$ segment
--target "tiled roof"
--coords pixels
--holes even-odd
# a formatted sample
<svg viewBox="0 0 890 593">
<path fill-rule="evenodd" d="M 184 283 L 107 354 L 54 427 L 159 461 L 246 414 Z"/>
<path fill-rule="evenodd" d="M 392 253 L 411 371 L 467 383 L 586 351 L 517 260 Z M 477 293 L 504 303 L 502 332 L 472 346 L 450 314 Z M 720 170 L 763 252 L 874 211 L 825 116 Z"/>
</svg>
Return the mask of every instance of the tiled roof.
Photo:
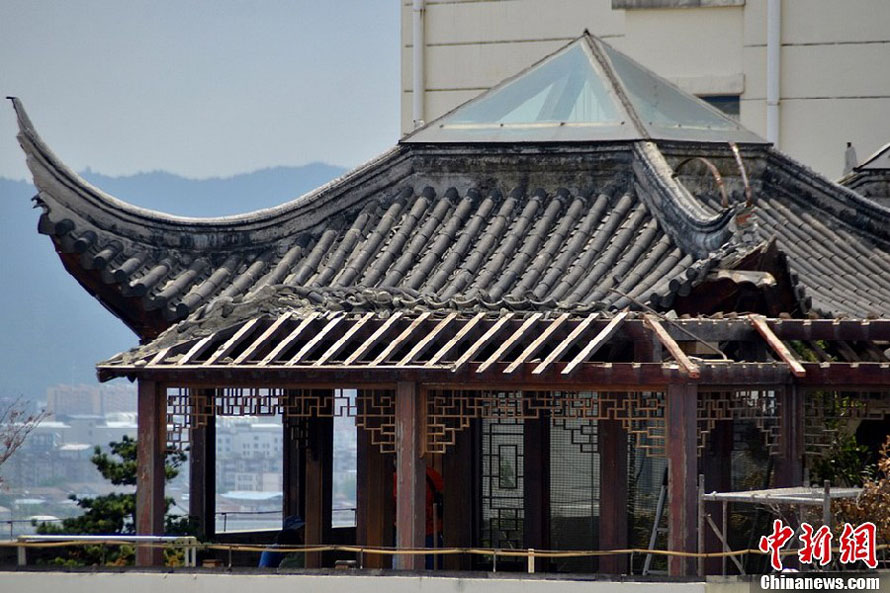
<svg viewBox="0 0 890 593">
<path fill-rule="evenodd" d="M 773 150 L 767 150 L 760 159 L 746 159 L 755 189 L 755 206 L 753 210 L 753 237 L 757 240 L 776 239 L 779 248 L 785 253 L 790 271 L 804 289 L 814 311 L 824 316 L 890 317 L 890 210 L 859 194 L 824 178 L 804 166 Z M 723 182 L 741 195 L 739 174 L 729 166 L 724 166 Z M 695 151 L 716 162 L 727 159 L 728 150 L 716 147 Z M 715 195 L 702 192 L 702 202 L 712 213 L 722 210 Z M 686 183 L 697 183 L 698 176 L 679 176 Z M 684 147 L 682 154 L 687 154 L 689 149 Z"/>
<path fill-rule="evenodd" d="M 39 139 L 19 104 L 21 140 L 40 191 L 36 200 L 44 211 L 38 229 L 52 238 L 67 268 L 81 283 L 144 338 L 150 338 L 208 304 L 248 300 L 286 289 L 309 306 L 333 310 L 415 309 L 561 311 L 584 312 L 619 308 L 688 290 L 719 263 L 727 236 L 728 213 L 711 215 L 679 195 L 654 147 L 611 146 L 519 155 L 453 150 L 443 153 L 420 148 L 402 148 L 308 196 L 285 206 L 240 217 L 206 220 L 181 219 L 135 208 L 103 194 L 62 165 Z M 683 230 L 668 221 L 682 215 Z"/>
</svg>

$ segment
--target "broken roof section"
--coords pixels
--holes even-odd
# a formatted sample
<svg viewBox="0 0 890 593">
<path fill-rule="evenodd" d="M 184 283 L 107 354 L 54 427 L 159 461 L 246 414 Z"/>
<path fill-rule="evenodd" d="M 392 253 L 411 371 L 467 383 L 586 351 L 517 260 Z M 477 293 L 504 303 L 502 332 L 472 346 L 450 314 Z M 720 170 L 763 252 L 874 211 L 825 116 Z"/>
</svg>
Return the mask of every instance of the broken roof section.
<svg viewBox="0 0 890 593">
<path fill-rule="evenodd" d="M 766 143 L 763 139 L 701 100 L 683 91 L 597 38 L 586 33 L 567 46 L 404 138 L 402 143 L 533 142 L 644 140 L 687 140 L 707 142 L 725 142 Z"/>
</svg>

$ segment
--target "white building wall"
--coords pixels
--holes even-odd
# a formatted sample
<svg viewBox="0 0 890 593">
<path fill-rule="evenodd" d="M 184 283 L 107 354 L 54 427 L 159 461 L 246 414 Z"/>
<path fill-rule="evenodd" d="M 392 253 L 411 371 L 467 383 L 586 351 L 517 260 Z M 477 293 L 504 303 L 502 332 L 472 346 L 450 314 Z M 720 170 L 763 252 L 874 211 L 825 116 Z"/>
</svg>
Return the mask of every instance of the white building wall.
<svg viewBox="0 0 890 593">
<path fill-rule="evenodd" d="M 586 28 L 686 90 L 702 95 L 739 95 L 742 124 L 765 136 L 766 40 L 766 0 L 701 0 L 706 7 L 613 9 L 622 0 L 428 0 L 426 4 L 425 85 L 425 121 L 434 119 L 576 38 Z M 781 58 L 780 149 L 830 177 L 840 177 L 846 141 L 852 141 L 862 159 L 890 140 L 890 3 L 885 0 L 857 0 L 853 3 L 830 0 L 782 0 L 783 17 Z M 412 128 L 412 55 L 411 0 L 402 2 L 402 133 Z M 666 5 L 672 0 L 638 0 L 635 5 Z"/>
</svg>

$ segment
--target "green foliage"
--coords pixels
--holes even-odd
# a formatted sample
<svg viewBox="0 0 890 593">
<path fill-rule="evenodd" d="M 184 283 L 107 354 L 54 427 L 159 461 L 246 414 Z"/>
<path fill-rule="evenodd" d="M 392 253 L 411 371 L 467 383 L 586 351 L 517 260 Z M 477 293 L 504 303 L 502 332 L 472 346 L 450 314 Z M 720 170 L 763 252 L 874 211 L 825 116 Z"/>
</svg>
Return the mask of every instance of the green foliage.
<svg viewBox="0 0 890 593">
<path fill-rule="evenodd" d="M 135 530 L 136 493 L 112 493 L 102 496 L 82 498 L 72 494 L 68 497 L 84 510 L 82 515 L 65 519 L 59 524 L 40 523 L 37 527 L 37 534 L 72 534 L 97 535 L 133 534 Z M 125 435 L 120 442 L 110 442 L 108 453 L 97 446 L 91 460 L 103 477 L 116 486 L 132 486 L 136 484 L 137 468 L 137 441 Z M 133 557 L 132 549 L 125 545 L 116 550 L 109 550 L 104 546 L 86 546 L 71 549 L 66 557 L 54 558 L 53 564 L 72 566 L 103 564 L 120 565 L 132 563 Z M 166 498 L 165 503 L 165 532 L 169 535 L 193 535 L 195 530 L 189 518 L 168 514 L 175 501 L 171 498 Z M 165 464 L 165 477 L 168 482 L 177 476 L 187 456 L 180 452 L 167 453 Z"/>
<path fill-rule="evenodd" d="M 827 480 L 834 486 L 861 487 L 863 483 L 873 476 L 875 467 L 867 464 L 870 453 L 867 446 L 858 444 L 853 435 L 839 436 L 835 440 L 829 453 L 825 456 L 815 460 L 812 470 L 812 477 L 816 483 L 820 484 Z"/>
</svg>

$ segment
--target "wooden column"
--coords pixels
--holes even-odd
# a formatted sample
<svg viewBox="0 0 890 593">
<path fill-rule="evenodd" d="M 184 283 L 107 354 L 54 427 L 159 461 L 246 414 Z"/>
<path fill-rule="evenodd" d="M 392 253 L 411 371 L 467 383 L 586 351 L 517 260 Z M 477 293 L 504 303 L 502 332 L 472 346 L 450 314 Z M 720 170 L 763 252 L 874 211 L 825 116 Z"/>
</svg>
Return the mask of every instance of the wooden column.
<svg viewBox="0 0 890 593">
<path fill-rule="evenodd" d="M 669 385 L 667 392 L 666 410 L 667 422 L 667 446 L 669 469 L 669 525 L 668 540 L 670 549 L 676 551 L 695 552 L 697 548 L 697 424 L 696 419 L 697 397 L 697 386 L 693 384 Z M 669 560 L 669 572 L 671 576 L 695 575 L 696 562 L 692 559 L 672 557 Z"/>
<path fill-rule="evenodd" d="M 196 524 L 198 536 L 203 539 L 209 541 L 215 537 L 215 529 L 216 449 L 216 425 L 214 416 L 208 416 L 206 425 L 192 429 L 189 456 L 189 515 Z"/>
<path fill-rule="evenodd" d="M 776 474 L 775 483 L 776 487 L 791 487 L 803 485 L 804 443 L 803 437 L 804 427 L 804 392 L 793 384 L 788 386 L 779 394 L 781 415 L 780 420 L 780 450 L 776 463 Z"/>
<path fill-rule="evenodd" d="M 298 515 L 305 520 L 306 516 L 304 505 L 306 465 L 305 445 L 302 441 L 305 432 L 304 419 L 284 416 L 282 420 L 283 438 L 282 458 L 283 514 L 284 518 L 294 515 Z"/>
<path fill-rule="evenodd" d="M 332 508 L 333 431 L 333 418 L 322 418 L 314 417 L 307 420 L 307 448 L 305 466 L 305 496 L 304 507 L 306 516 L 305 539 L 307 544 L 331 544 Z M 305 567 L 310 568 L 320 568 L 323 564 L 323 556 L 321 552 L 306 553 Z"/>
<path fill-rule="evenodd" d="M 422 548 L 425 544 L 425 464 L 422 458 L 422 449 L 423 421 L 425 417 L 422 391 L 415 382 L 398 382 L 396 389 L 396 400 L 395 421 L 397 489 L 396 512 L 396 545 L 401 548 Z M 424 568 L 425 560 L 423 555 L 402 555 L 394 557 L 394 567 L 403 570 L 420 570 Z"/>
<path fill-rule="evenodd" d="M 542 419 L 524 421 L 523 471 L 524 491 L 524 544 L 526 548 L 550 549 L 550 417 L 542 414 Z M 538 559 L 536 570 L 543 571 L 547 570 L 547 562 L 543 559 Z"/>
<path fill-rule="evenodd" d="M 726 492 L 731 491 L 731 459 L 733 444 L 733 427 L 732 420 L 725 420 L 717 422 L 706 438 L 706 443 L 701 462 L 702 466 L 701 470 L 704 475 L 706 492 Z M 706 526 L 704 543 L 706 552 L 722 552 L 722 544 L 711 528 Z M 722 503 L 718 502 L 705 503 L 705 512 L 709 514 L 717 526 L 721 526 L 723 520 Z M 721 574 L 724 561 L 720 558 L 705 559 L 705 574 Z M 732 565 L 727 559 L 727 567 Z"/>
<path fill-rule="evenodd" d="M 619 420 L 599 420 L 597 426 L 599 444 L 600 468 L 599 550 L 628 548 L 627 486 L 627 458 L 628 454 L 627 433 Z M 599 557 L 599 572 L 609 574 L 626 574 L 628 570 L 628 557 L 624 555 Z"/>
<path fill-rule="evenodd" d="M 372 443 L 370 432 L 358 428 L 357 436 L 356 541 L 358 545 L 373 547 L 387 547 L 392 545 L 392 541 L 386 535 L 392 531 L 393 515 L 392 511 L 393 465 L 391 458 L 380 452 L 379 446 Z M 377 554 L 365 554 L 363 558 L 363 568 L 389 568 L 391 564 L 391 557 Z"/>
<path fill-rule="evenodd" d="M 164 471 L 166 436 L 166 403 L 162 387 L 155 382 L 140 380 L 138 384 L 138 394 L 137 437 L 138 441 L 136 499 L 136 535 L 163 535 L 165 510 L 164 493 L 165 476 Z M 141 566 L 163 565 L 161 548 L 136 548 L 136 565 Z"/>
<path fill-rule="evenodd" d="M 444 457 L 444 504 L 443 532 L 445 547 L 473 547 L 474 502 L 475 462 L 477 455 L 474 449 L 474 429 L 479 420 L 471 420 L 471 426 L 455 434 L 455 443 L 446 450 Z M 446 555 L 443 565 L 446 570 L 472 570 L 472 558 L 468 555 Z"/>
</svg>

